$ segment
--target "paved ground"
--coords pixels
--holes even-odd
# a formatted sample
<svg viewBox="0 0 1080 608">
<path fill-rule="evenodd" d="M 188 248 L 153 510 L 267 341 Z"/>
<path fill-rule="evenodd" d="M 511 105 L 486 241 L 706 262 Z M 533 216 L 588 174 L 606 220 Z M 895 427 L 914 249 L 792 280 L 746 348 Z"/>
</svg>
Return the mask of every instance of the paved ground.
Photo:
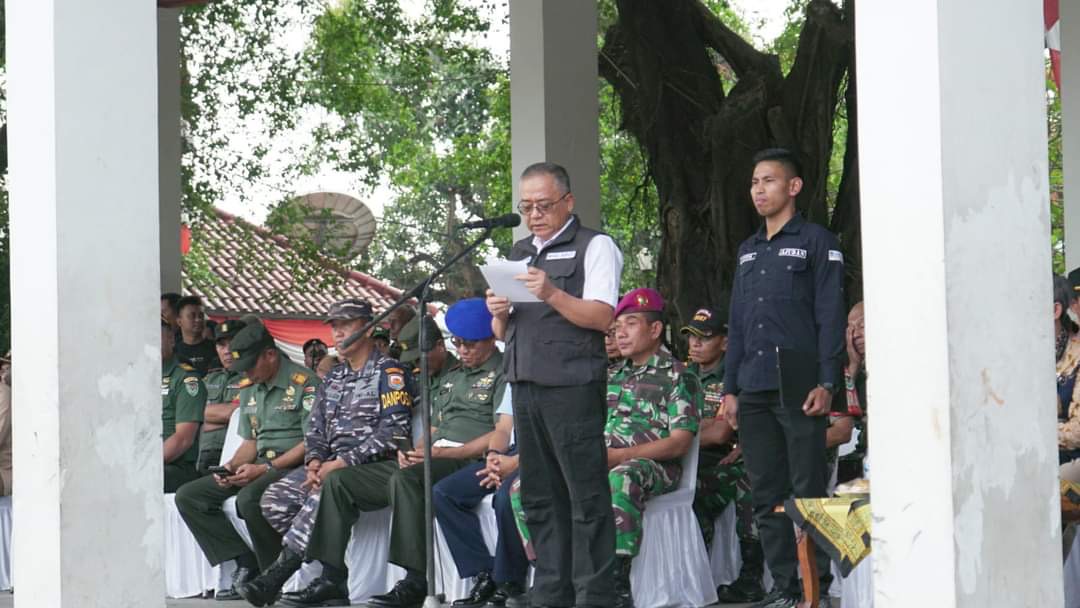
<svg viewBox="0 0 1080 608">
<path fill-rule="evenodd" d="M 167 601 L 167 608 L 246 608 L 247 604 L 243 602 L 217 602 L 213 600 L 189 599 L 171 599 Z M 9 593 L 0 592 L 0 608 L 11 608 L 14 606 L 13 595 Z M 723 608 L 744 608 L 749 605 L 737 605 L 727 604 Z M 20 603 L 20 608 L 27 608 L 27 607 Z"/>
</svg>

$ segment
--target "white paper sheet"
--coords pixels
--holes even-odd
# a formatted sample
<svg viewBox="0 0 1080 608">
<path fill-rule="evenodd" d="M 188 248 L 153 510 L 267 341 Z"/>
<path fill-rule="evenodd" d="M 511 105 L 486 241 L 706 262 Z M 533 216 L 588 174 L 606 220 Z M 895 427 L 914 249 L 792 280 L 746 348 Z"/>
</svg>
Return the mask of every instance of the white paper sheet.
<svg viewBox="0 0 1080 608">
<path fill-rule="evenodd" d="M 507 297 L 512 302 L 541 302 L 538 298 L 528 291 L 523 282 L 513 278 L 514 276 L 527 273 L 527 264 L 525 260 L 512 261 L 490 258 L 485 265 L 480 266 L 480 270 L 492 291 L 498 296 Z"/>
</svg>

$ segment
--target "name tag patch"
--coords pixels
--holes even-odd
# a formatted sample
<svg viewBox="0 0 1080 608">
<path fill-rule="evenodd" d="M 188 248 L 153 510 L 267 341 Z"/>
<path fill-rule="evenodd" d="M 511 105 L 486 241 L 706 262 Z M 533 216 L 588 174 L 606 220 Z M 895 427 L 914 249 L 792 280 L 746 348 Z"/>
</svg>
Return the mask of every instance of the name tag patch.
<svg viewBox="0 0 1080 608">
<path fill-rule="evenodd" d="M 844 260 L 842 252 L 835 250 L 828 250 L 828 260 L 831 262 L 838 262 L 843 263 Z"/>
<path fill-rule="evenodd" d="M 757 253 L 749 253 L 744 255 L 739 258 L 739 265 L 749 262 L 753 261 L 757 258 Z"/>
<path fill-rule="evenodd" d="M 567 259 L 572 259 L 576 257 L 576 251 L 564 251 L 562 252 L 556 252 L 548 253 L 545 259 L 549 261 Z"/>
<path fill-rule="evenodd" d="M 784 257 L 794 257 L 802 259 L 806 259 L 807 255 L 807 251 L 805 249 L 797 248 L 783 248 L 779 251 L 778 255 Z"/>
</svg>

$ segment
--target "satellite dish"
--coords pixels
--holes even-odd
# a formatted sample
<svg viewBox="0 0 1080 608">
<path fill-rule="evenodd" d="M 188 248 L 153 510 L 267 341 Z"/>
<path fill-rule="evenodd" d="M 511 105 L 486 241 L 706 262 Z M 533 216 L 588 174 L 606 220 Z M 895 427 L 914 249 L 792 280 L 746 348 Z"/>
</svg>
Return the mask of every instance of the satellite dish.
<svg viewBox="0 0 1080 608">
<path fill-rule="evenodd" d="M 337 253 L 346 252 L 346 256 L 351 258 L 360 255 L 374 238 L 376 230 L 376 219 L 367 205 L 357 198 L 345 194 L 330 192 L 318 192 L 304 195 L 293 200 L 289 205 L 295 205 L 295 212 L 300 216 L 300 223 L 308 238 L 321 248 Z"/>
</svg>

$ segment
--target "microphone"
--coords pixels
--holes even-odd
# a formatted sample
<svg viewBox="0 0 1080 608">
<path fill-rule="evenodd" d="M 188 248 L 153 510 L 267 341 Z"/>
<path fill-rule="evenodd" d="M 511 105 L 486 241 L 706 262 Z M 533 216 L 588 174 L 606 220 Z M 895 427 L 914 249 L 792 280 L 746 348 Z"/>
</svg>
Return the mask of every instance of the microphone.
<svg viewBox="0 0 1080 608">
<path fill-rule="evenodd" d="M 516 213 L 510 213 L 498 217 L 468 222 L 459 225 L 457 229 L 502 228 L 511 228 L 520 225 L 521 221 L 521 216 Z"/>
</svg>

